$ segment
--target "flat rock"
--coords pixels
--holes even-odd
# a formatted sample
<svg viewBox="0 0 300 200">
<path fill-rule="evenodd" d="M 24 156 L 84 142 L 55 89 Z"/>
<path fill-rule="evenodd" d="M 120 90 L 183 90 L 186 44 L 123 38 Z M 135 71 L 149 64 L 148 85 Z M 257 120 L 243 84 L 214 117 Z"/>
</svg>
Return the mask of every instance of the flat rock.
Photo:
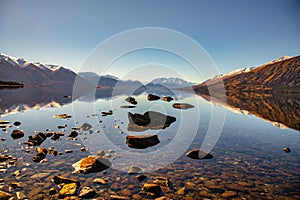
<svg viewBox="0 0 300 200">
<path fill-rule="evenodd" d="M 153 183 L 158 184 L 158 185 L 168 187 L 169 186 L 169 182 L 168 178 L 160 176 L 156 176 L 158 177 L 155 177 Z"/>
<path fill-rule="evenodd" d="M 108 199 L 113 200 L 130 200 L 130 198 L 125 196 L 124 196 L 110 195 L 110 198 Z"/>
<path fill-rule="evenodd" d="M 0 190 L 0 199 L 2 200 L 6 200 L 10 198 L 11 196 L 12 198 L 12 195 L 6 192 Z"/>
<path fill-rule="evenodd" d="M 194 106 L 190 104 L 186 103 L 174 103 L 172 106 L 173 108 L 178 109 L 187 109 L 194 108 Z"/>
<path fill-rule="evenodd" d="M 51 174 L 49 173 L 37 173 L 39 174 L 35 174 L 30 177 L 30 179 L 42 179 L 49 176 Z"/>
<path fill-rule="evenodd" d="M 59 192 L 60 197 L 71 196 L 76 194 L 77 188 L 78 187 L 76 183 L 67 183 L 69 184 L 65 184 Z"/>
<path fill-rule="evenodd" d="M 86 131 L 90 130 L 92 127 L 93 126 L 88 123 L 84 123 L 81 127 L 81 130 Z"/>
<path fill-rule="evenodd" d="M 177 120 L 176 119 L 176 118 L 172 116 L 162 114 L 162 113 L 154 111 L 148 111 L 143 114 L 144 115 L 136 113 L 134 114 L 129 112 L 128 115 L 129 122 L 127 130 L 130 131 L 134 131 L 139 132 L 149 130 L 155 130 L 164 129 L 168 127 Z"/>
<path fill-rule="evenodd" d="M 19 139 L 23 137 L 24 136 L 24 132 L 23 132 L 19 130 L 13 130 L 12 134 L 11 132 L 11 137 L 14 139 Z"/>
<path fill-rule="evenodd" d="M 224 194 L 223 192 L 221 196 L 225 198 L 231 198 L 236 196 L 238 194 L 234 191 L 225 191 Z"/>
<path fill-rule="evenodd" d="M 199 149 L 194 149 L 192 150 L 191 150 L 187 153 L 186 154 L 187 157 L 194 159 L 210 159 L 214 157 L 210 154 L 203 151 Z"/>
<path fill-rule="evenodd" d="M 99 178 L 95 178 L 93 181 L 93 183 L 103 185 L 107 185 L 107 181 L 103 179 Z"/>
<path fill-rule="evenodd" d="M 110 161 L 107 158 L 94 156 L 88 156 L 73 164 L 72 167 L 76 169 L 72 172 L 75 173 L 87 174 L 90 173 L 103 171 L 107 169 L 112 165 Z"/>
<path fill-rule="evenodd" d="M 160 143 L 160 142 L 157 135 L 145 135 L 137 136 L 133 135 L 131 136 L 127 136 L 126 139 L 126 145 L 127 143 L 128 147 L 138 149 L 143 149 L 154 146 Z"/>
</svg>

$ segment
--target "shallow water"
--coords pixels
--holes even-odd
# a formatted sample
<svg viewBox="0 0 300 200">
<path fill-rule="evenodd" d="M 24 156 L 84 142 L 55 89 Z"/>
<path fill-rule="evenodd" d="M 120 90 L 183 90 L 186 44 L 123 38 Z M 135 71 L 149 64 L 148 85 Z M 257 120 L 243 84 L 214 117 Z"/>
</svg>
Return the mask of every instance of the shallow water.
<svg viewBox="0 0 300 200">
<path fill-rule="evenodd" d="M 131 105 L 124 100 L 129 96 L 119 95 L 111 98 L 103 97 L 96 99 L 89 97 L 80 97 L 73 100 L 62 97 L 70 93 L 41 91 L 32 95 L 35 89 L 1 90 L 0 92 L 1 120 L 7 120 L 11 122 L 12 127 L 5 130 L 0 130 L 0 138 L 5 138 L 0 144 L 2 154 L 11 155 L 18 158 L 17 162 L 10 166 L 5 163 L 0 164 L 7 171 L 0 174 L 2 179 L 1 190 L 15 194 L 16 191 L 22 191 L 29 199 L 40 199 L 55 198 L 48 195 L 48 191 L 52 187 L 59 189 L 51 180 L 54 175 L 59 175 L 77 179 L 81 184 L 78 193 L 82 187 L 87 185 L 95 189 L 98 198 L 108 199 L 111 194 L 127 196 L 133 199 L 152 199 L 141 192 L 144 183 L 152 183 L 155 176 L 163 176 L 169 179 L 169 187 L 162 187 L 164 196 L 174 199 L 233 198 L 244 199 L 300 199 L 300 135 L 297 129 L 288 128 L 284 125 L 285 119 L 281 120 L 280 124 L 269 121 L 276 119 L 276 114 L 286 112 L 284 102 L 271 102 L 276 108 L 270 118 L 255 114 L 261 112 L 246 112 L 244 105 L 239 111 L 237 104 L 226 105 L 218 103 L 210 102 L 197 95 L 174 91 L 173 96 L 176 100 L 169 102 L 160 100 L 148 102 L 146 93 L 134 96 L 138 103 L 135 108 L 119 108 L 123 105 Z M 140 131 L 128 131 L 128 112 L 143 114 L 148 111 L 156 111 L 176 118 L 175 122 L 163 129 Z M 49 138 L 40 145 L 46 148 L 52 147 L 63 154 L 56 156 L 47 155 L 48 162 L 42 163 L 36 163 L 31 160 L 36 153 L 35 147 L 28 147 L 22 143 L 27 141 L 29 136 L 35 135 L 34 131 L 61 131 L 65 134 L 60 140 L 54 141 Z M 72 164 L 90 154 L 95 155 L 99 149 L 111 154 L 112 167 L 104 172 L 94 173 L 84 175 L 72 174 Z M 160 143 L 146 149 L 136 149 L 128 147 L 126 143 L 126 136 L 133 135 L 157 134 L 159 139 Z M 298 101 L 297 97 L 291 96 L 289 103 L 296 112 L 291 116 L 291 112 L 285 113 L 287 125 L 300 123 Z M 195 160 L 185 156 L 186 151 L 197 148 L 209 150 L 214 158 L 206 160 Z M 70 132 L 72 127 L 79 126 L 87 122 L 92 125 L 91 130 L 81 131 L 76 141 L 67 140 L 65 136 Z M 143 172 L 147 177 L 146 181 L 140 182 L 132 175 L 126 174 L 132 164 L 142 168 Z M 196 107 L 185 110 L 176 109 L 171 106 L 175 102 L 192 104 Z M 22 130 L 26 136 L 16 140 L 9 136 L 14 129 Z M 92 183 L 93 178 L 108 178 L 108 185 L 100 186 Z M 220 135 L 208 132 L 209 126 L 213 130 L 222 123 L 223 116 L 225 118 Z M 71 115 L 71 119 L 58 119 L 50 116 L 65 113 Z M 11 181 L 21 182 L 22 188 L 9 188 Z M 113 111 L 112 115 L 102 116 L 101 111 Z M 21 176 L 16 177 L 11 174 L 17 170 L 21 170 Z M 288 154 L 282 150 L 288 146 L 292 151 Z M 12 125 L 16 120 L 22 123 L 19 127 Z M 68 124 L 64 129 L 58 129 L 58 125 Z M 90 151 L 80 152 L 81 147 L 86 147 Z M 259 101 L 256 101 L 255 108 L 260 109 Z M 73 150 L 73 153 L 65 153 L 64 150 Z M 41 178 L 32 175 L 43 173 Z"/>
</svg>

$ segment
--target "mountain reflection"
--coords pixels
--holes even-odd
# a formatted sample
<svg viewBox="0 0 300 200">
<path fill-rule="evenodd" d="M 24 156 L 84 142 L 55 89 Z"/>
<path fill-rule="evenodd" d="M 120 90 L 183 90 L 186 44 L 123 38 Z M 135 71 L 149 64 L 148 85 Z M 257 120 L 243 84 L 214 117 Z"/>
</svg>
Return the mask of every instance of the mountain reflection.
<svg viewBox="0 0 300 200">
<path fill-rule="evenodd" d="M 203 94 L 198 94 L 203 98 L 214 103 L 221 104 L 227 107 L 235 112 L 239 112 L 243 114 L 252 114 L 264 120 L 269 121 L 274 125 L 280 128 L 285 128 L 285 126 L 296 130 L 300 131 L 300 94 L 293 94 L 289 93 L 285 94 L 251 94 L 251 96 L 247 93 L 237 93 L 231 94 L 226 96 L 227 102 L 218 101 L 218 98 L 211 98 L 210 96 Z"/>
</svg>

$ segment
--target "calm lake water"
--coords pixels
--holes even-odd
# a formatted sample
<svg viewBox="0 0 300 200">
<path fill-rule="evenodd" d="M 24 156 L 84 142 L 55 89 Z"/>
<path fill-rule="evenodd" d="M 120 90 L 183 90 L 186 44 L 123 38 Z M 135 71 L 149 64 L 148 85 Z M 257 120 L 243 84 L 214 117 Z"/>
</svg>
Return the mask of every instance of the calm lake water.
<svg viewBox="0 0 300 200">
<path fill-rule="evenodd" d="M 222 199 L 226 198 L 247 199 L 300 199 L 300 128 L 299 99 L 298 94 L 280 97 L 264 97 L 252 102 L 228 101 L 228 106 L 217 102 L 210 102 L 198 95 L 177 91 L 170 94 L 175 100 L 168 102 L 160 100 L 154 101 L 147 101 L 147 93 L 133 96 L 138 103 L 135 108 L 123 108 L 119 107 L 132 105 L 125 101 L 127 95 L 120 95 L 109 98 L 105 95 L 83 96 L 73 99 L 63 97 L 72 93 L 64 91 L 46 90 L 39 88 L 25 88 L 16 90 L 0 90 L 0 108 L 1 120 L 9 120 L 12 127 L 0 130 L 0 143 L 1 155 L 10 155 L 17 158 L 17 162 L 8 164 L 8 160 L 1 163 L 1 190 L 15 195 L 16 191 L 21 191 L 30 199 L 48 199 L 55 198 L 48 195 L 49 190 L 53 187 L 60 190 L 51 180 L 54 175 L 63 176 L 79 180 L 81 184 L 78 194 L 83 186 L 90 186 L 95 190 L 99 199 L 109 199 L 110 195 L 128 196 L 132 199 L 152 199 L 141 191 L 144 183 L 152 183 L 156 176 L 162 176 L 169 179 L 169 187 L 162 186 L 162 195 L 174 199 Z M 163 129 L 129 130 L 129 113 L 143 114 L 148 111 L 153 111 L 177 118 L 176 121 Z M 36 154 L 35 147 L 29 147 L 22 143 L 29 141 L 27 137 L 35 135 L 35 131 L 43 132 L 60 131 L 65 135 L 58 140 L 47 139 L 40 145 L 45 148 L 52 148 L 64 154 L 55 156 L 47 155 L 48 162 L 36 163 L 32 161 L 32 157 Z M 89 155 L 96 155 L 100 149 L 109 154 L 112 167 L 102 172 L 84 175 L 72 174 L 73 169 L 72 164 Z M 126 143 L 126 135 L 148 135 L 158 135 L 160 143 L 154 146 L 144 149 L 136 149 L 128 147 Z M 192 159 L 184 155 L 190 150 L 199 148 L 212 149 L 209 153 L 213 155 L 213 159 Z M 68 140 L 66 135 L 70 132 L 73 127 L 80 127 L 85 123 L 91 124 L 92 128 L 86 131 L 81 131 L 76 141 Z M 139 166 L 148 178 L 140 183 L 133 175 L 126 174 L 131 165 Z M 176 109 L 172 107 L 173 103 L 189 103 L 196 107 L 188 109 Z M 19 139 L 13 139 L 10 135 L 13 130 L 22 130 L 25 135 Z M 94 178 L 102 178 L 108 181 L 107 185 L 93 185 Z M 208 129 L 217 130 L 223 120 L 220 135 L 208 133 Z M 52 118 L 52 115 L 65 114 L 71 115 L 69 119 Z M 112 110 L 112 115 L 102 116 L 101 112 Z M 12 182 L 19 182 L 21 187 L 11 187 Z M 204 137 L 212 138 L 209 145 L 205 143 Z M 12 173 L 21 170 L 21 175 L 15 177 Z M 20 126 L 12 125 L 16 121 L 22 122 Z M 291 152 L 287 153 L 282 148 L 290 148 Z M 58 126 L 65 124 L 66 128 L 58 129 Z M 65 150 L 72 150 L 72 153 L 65 153 Z M 84 146 L 88 151 L 80 151 Z M 161 98 L 165 94 L 158 94 Z"/>
</svg>

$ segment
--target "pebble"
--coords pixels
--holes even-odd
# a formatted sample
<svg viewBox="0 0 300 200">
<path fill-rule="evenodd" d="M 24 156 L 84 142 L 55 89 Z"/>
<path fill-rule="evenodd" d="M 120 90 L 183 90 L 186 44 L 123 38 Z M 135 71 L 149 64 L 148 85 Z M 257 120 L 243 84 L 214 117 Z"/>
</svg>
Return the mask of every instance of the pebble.
<svg viewBox="0 0 300 200">
<path fill-rule="evenodd" d="M 99 178 L 97 178 L 93 180 L 93 184 L 94 183 L 102 185 L 107 185 L 107 181 L 103 179 Z"/>
<path fill-rule="evenodd" d="M 130 165 L 130 168 L 128 172 L 128 174 L 136 174 L 141 172 L 142 170 L 140 167 L 132 165 L 131 167 Z"/>
<path fill-rule="evenodd" d="M 161 192 L 161 187 L 159 185 L 155 184 L 150 184 L 146 183 L 146 185 L 145 183 L 142 189 L 144 189 L 142 190 L 148 193 L 150 193 L 150 195 L 156 196 L 156 197 L 160 195 L 162 191 Z"/>
<path fill-rule="evenodd" d="M 96 195 L 96 193 L 91 187 L 85 186 L 85 188 L 84 186 L 80 192 L 79 197 L 84 198 L 91 198 Z"/>
<path fill-rule="evenodd" d="M 287 152 L 285 153 L 290 153 L 291 151 L 291 149 L 287 147 L 282 149 L 284 150 L 283 151 Z"/>
<path fill-rule="evenodd" d="M 77 184 L 75 183 L 67 183 L 69 184 L 65 184 L 59 192 L 60 196 L 63 197 L 68 196 L 75 195 L 77 190 Z"/>
</svg>

